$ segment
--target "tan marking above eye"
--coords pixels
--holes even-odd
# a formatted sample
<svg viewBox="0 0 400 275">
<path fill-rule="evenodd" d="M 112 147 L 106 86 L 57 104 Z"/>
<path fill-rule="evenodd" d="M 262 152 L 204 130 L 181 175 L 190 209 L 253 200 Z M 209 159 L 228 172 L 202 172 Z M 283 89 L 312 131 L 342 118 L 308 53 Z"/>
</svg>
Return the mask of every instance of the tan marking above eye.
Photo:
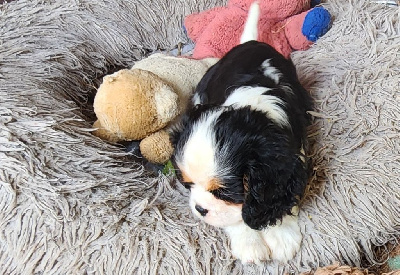
<svg viewBox="0 0 400 275">
<path fill-rule="evenodd" d="M 205 187 L 206 190 L 209 191 L 213 191 L 217 189 L 222 188 L 223 186 L 222 182 L 218 179 L 216 178 L 214 178 L 207 182 L 207 183 Z"/>
<path fill-rule="evenodd" d="M 200 184 L 205 190 L 209 191 L 213 191 L 217 189 L 222 188 L 224 187 L 222 183 L 219 179 L 215 178 L 211 178 L 213 179 L 206 181 L 208 182 L 198 183 L 193 181 L 191 177 L 187 176 L 189 175 L 182 170 L 181 169 L 181 174 L 183 182 L 188 183 L 196 184 Z"/>
</svg>

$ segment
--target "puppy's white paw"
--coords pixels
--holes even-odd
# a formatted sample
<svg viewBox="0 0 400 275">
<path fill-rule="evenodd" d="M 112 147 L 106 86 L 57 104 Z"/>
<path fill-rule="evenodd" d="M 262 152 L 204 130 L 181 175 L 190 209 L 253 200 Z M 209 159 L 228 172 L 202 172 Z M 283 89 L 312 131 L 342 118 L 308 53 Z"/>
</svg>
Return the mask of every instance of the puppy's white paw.
<svg viewBox="0 0 400 275">
<path fill-rule="evenodd" d="M 243 264 L 250 263 L 260 264 L 265 261 L 270 259 L 270 250 L 265 242 L 261 232 L 254 230 L 249 227 L 243 222 L 224 228 L 228 234 L 231 240 L 231 250 L 234 257 L 240 260 Z"/>
<path fill-rule="evenodd" d="M 244 264 L 255 264 L 259 265 L 270 258 L 270 251 L 267 245 L 264 240 L 260 237 L 259 239 L 248 242 L 244 240 L 241 242 L 232 242 L 231 247 L 232 245 L 232 253 L 234 257 L 240 260 Z"/>
<path fill-rule="evenodd" d="M 297 222 L 298 220 L 297 216 L 285 216 L 282 221 L 282 223 L 268 229 L 263 232 L 264 239 L 270 249 L 271 253 L 271 259 L 277 260 L 285 263 L 292 259 L 296 254 L 299 251 L 302 239 L 302 235 L 299 226 Z"/>
</svg>

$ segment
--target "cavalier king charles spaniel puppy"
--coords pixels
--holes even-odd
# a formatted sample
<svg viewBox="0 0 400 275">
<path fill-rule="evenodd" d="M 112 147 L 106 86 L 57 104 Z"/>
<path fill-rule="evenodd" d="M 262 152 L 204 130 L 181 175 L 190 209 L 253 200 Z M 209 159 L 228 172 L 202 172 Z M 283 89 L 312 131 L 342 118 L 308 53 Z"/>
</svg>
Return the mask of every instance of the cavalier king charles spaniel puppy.
<svg viewBox="0 0 400 275">
<path fill-rule="evenodd" d="M 255 41 L 259 8 L 255 2 L 251 7 L 240 44 L 227 53 L 223 58 L 208 70 L 198 85 L 192 99 L 192 104 L 172 134 L 171 140 L 174 146 L 173 160 L 178 169 L 182 181 L 190 190 L 190 206 L 194 214 L 203 221 L 211 225 L 224 228 L 231 241 L 232 255 L 246 263 L 260 263 L 266 260 L 277 260 L 285 262 L 293 258 L 299 249 L 302 237 L 298 223 L 297 206 L 306 186 L 308 178 L 306 159 L 304 149 L 306 145 L 306 130 L 310 119 L 307 113 L 312 107 L 312 101 L 309 94 L 300 84 L 293 63 L 285 58 L 269 45 Z"/>
</svg>

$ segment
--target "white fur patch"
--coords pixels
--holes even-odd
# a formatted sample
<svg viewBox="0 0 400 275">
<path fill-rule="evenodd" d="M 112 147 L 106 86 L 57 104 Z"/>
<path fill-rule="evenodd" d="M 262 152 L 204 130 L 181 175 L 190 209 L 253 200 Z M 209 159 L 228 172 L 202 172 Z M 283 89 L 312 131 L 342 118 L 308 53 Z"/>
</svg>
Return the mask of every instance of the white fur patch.
<svg viewBox="0 0 400 275">
<path fill-rule="evenodd" d="M 299 251 L 302 239 L 302 235 L 298 223 L 298 219 L 297 214 L 298 210 L 295 206 L 292 211 L 295 216 L 288 216 L 283 217 L 282 222 L 273 227 L 269 227 L 261 231 L 251 229 L 243 222 L 224 228 L 231 240 L 232 255 L 239 259 L 244 263 L 254 263 L 259 264 L 262 262 L 270 259 L 279 261 L 285 263 L 292 259 L 296 254 Z"/>
<path fill-rule="evenodd" d="M 298 215 L 292 216 L 286 215 L 288 216 L 283 217 L 282 222 L 273 227 L 268 228 L 263 232 L 263 236 L 265 241 L 270 249 L 271 253 L 271 258 L 279 261 L 285 263 L 293 258 L 300 248 L 301 243 L 302 239 L 302 235 L 298 223 Z M 291 211 L 295 214 L 297 210 Z"/>
<path fill-rule="evenodd" d="M 271 59 L 266 59 L 261 65 L 263 72 L 265 76 L 270 78 L 277 84 L 280 82 L 281 72 L 275 67 L 271 65 L 270 60 Z"/>
<path fill-rule="evenodd" d="M 260 264 L 263 262 L 270 259 L 270 250 L 267 245 L 264 239 L 261 231 L 254 230 L 247 226 L 243 221 L 238 224 L 224 228 L 231 240 L 231 249 L 233 256 L 240 260 L 243 264 L 250 263 Z"/>
<path fill-rule="evenodd" d="M 282 108 L 284 102 L 276 96 L 262 94 L 270 89 L 263 87 L 256 87 L 244 86 L 239 88 L 232 92 L 232 93 L 223 104 L 225 106 L 241 107 L 250 106 L 251 109 L 261 111 L 266 113 L 266 115 L 276 123 L 283 127 L 286 126 L 286 127 L 290 126 L 287 114 Z"/>
<path fill-rule="evenodd" d="M 200 96 L 199 97 L 198 93 L 195 93 L 192 99 L 192 101 L 193 105 L 197 105 L 201 103 Z"/>
<path fill-rule="evenodd" d="M 203 184 L 217 175 L 217 166 L 215 158 L 215 150 L 216 142 L 213 133 L 213 126 L 220 115 L 222 110 L 210 113 L 206 113 L 192 128 L 192 132 L 187 141 L 183 150 L 183 155 L 180 163 L 177 163 L 180 167 L 191 179 L 195 183 Z"/>
</svg>

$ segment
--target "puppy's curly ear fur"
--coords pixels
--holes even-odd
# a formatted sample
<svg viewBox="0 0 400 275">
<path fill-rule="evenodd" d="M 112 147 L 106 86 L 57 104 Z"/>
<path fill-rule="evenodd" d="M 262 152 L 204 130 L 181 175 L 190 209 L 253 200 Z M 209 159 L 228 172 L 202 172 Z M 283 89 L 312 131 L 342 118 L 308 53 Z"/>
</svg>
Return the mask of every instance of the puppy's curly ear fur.
<svg viewBox="0 0 400 275">
<path fill-rule="evenodd" d="M 305 163 L 301 160 L 300 156 L 290 152 L 289 148 L 283 148 L 279 146 L 268 150 L 257 150 L 249 166 L 247 178 L 248 182 L 248 189 L 242 211 L 242 216 L 245 223 L 253 229 L 260 230 L 268 226 L 275 225 L 277 221 L 287 214 L 291 214 L 292 207 L 296 205 L 303 194 L 307 183 L 307 172 Z"/>
</svg>

